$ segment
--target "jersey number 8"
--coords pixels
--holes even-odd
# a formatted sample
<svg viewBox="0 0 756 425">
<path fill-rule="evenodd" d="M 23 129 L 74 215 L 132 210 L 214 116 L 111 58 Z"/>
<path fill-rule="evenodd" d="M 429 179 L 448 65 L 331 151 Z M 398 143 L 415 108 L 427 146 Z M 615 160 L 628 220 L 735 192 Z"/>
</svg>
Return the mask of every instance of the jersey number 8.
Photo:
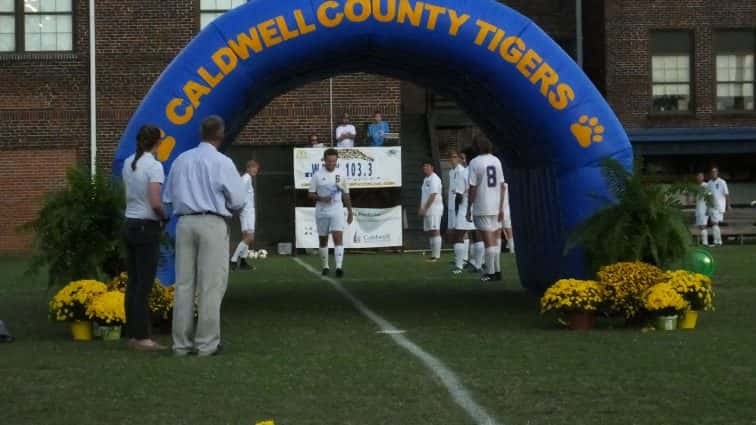
<svg viewBox="0 0 756 425">
<path fill-rule="evenodd" d="M 497 177 L 496 168 L 493 166 L 489 166 L 486 168 L 487 178 L 487 186 L 490 187 L 496 187 L 497 183 Z"/>
</svg>

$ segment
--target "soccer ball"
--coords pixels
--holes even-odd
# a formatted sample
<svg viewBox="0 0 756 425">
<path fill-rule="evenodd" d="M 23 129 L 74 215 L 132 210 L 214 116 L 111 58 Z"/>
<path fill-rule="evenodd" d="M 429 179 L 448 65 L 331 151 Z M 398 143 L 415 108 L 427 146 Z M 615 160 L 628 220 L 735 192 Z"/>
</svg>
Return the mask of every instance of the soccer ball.
<svg viewBox="0 0 756 425">
<path fill-rule="evenodd" d="M 263 259 L 267 258 L 268 254 L 267 250 L 263 249 L 262 249 L 258 251 L 257 252 L 257 258 L 262 259 Z"/>
<path fill-rule="evenodd" d="M 257 259 L 259 256 L 257 251 L 251 250 L 250 250 L 247 255 L 247 258 L 250 259 Z"/>
</svg>

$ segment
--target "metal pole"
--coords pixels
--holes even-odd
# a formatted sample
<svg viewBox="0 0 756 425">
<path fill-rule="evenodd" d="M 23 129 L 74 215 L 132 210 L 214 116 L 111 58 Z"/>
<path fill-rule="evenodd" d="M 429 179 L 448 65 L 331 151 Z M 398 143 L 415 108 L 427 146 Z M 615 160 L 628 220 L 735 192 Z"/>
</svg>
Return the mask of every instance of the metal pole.
<svg viewBox="0 0 756 425">
<path fill-rule="evenodd" d="M 90 164 L 91 176 L 94 177 L 96 173 L 97 137 L 96 133 L 97 129 L 97 116 L 96 93 L 96 36 L 95 13 L 95 0 L 89 0 L 89 32 L 90 38 L 89 43 L 90 65 L 89 73 L 90 87 Z"/>
<path fill-rule="evenodd" d="M 583 42 L 584 38 L 583 29 L 583 13 L 582 0 L 576 0 L 576 47 L 577 63 L 581 69 L 583 68 L 584 62 L 584 53 Z"/>
<path fill-rule="evenodd" d="M 334 124 L 333 101 L 333 76 L 329 80 L 330 108 L 330 131 L 329 129 L 330 136 L 330 146 L 333 147 L 334 145 L 334 130 L 335 132 Z"/>
</svg>

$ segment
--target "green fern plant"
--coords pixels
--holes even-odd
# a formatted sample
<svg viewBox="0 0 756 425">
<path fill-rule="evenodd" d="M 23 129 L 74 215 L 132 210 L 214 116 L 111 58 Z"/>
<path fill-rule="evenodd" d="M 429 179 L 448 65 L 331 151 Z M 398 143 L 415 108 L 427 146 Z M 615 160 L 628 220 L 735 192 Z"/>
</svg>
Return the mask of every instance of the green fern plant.
<svg viewBox="0 0 756 425">
<path fill-rule="evenodd" d="M 609 199 L 609 206 L 597 212 L 573 231 L 566 243 L 565 254 L 580 245 L 585 249 L 591 271 L 595 273 L 600 267 L 622 261 L 642 261 L 663 267 L 681 262 L 688 254 L 692 246 L 692 237 L 681 210 L 683 206 L 681 200 L 685 196 L 706 196 L 700 188 L 690 184 L 673 184 L 669 185 L 649 184 L 644 180 L 641 161 L 636 161 L 633 172 L 626 169 L 617 160 L 605 159 L 602 163 L 602 170 L 607 181 L 613 199 Z"/>
<path fill-rule="evenodd" d="M 70 168 L 66 174 L 67 187 L 63 190 L 49 194 L 45 199 L 43 206 L 35 220 L 22 226 L 22 230 L 33 232 L 32 240 L 34 255 L 28 273 L 35 274 L 47 268 L 49 286 L 57 286 L 76 280 L 90 278 L 102 280 L 114 275 L 122 269 L 122 260 L 121 235 L 124 219 L 125 198 L 122 186 L 100 173 L 93 177 L 86 171 L 80 168 Z"/>
</svg>

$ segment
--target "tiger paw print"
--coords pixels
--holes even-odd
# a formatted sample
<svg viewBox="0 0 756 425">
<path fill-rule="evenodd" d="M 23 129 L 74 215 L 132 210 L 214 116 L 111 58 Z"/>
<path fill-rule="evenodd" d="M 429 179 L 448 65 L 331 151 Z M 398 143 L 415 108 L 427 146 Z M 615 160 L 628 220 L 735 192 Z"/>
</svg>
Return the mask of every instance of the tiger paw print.
<svg viewBox="0 0 756 425">
<path fill-rule="evenodd" d="M 579 118 L 579 122 L 575 123 L 571 126 L 571 130 L 581 147 L 586 148 L 590 147 L 592 143 L 601 143 L 604 139 L 603 135 L 606 129 L 601 125 L 599 125 L 599 119 L 596 117 L 589 118 L 586 114 Z"/>
</svg>

